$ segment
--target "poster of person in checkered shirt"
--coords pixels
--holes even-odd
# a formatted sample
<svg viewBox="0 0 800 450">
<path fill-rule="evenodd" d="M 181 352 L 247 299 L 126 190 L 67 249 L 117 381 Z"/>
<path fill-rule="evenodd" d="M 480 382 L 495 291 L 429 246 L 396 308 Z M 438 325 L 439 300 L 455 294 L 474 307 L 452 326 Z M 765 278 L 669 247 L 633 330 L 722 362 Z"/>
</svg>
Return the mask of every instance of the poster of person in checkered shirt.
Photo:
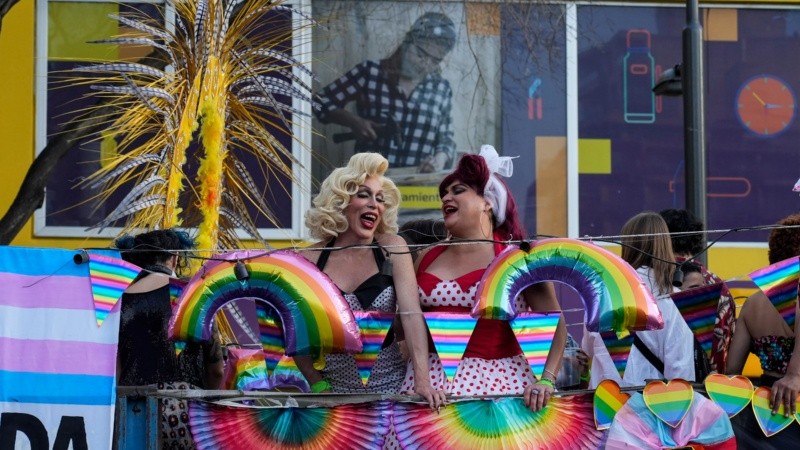
<svg viewBox="0 0 800 450">
<path fill-rule="evenodd" d="M 447 15 L 437 12 L 427 12 L 417 18 L 396 49 L 385 59 L 379 61 L 367 60 L 360 63 L 321 90 L 317 95 L 321 108 L 314 113 L 321 123 L 335 123 L 349 128 L 351 132 L 335 134 L 331 137 L 334 142 L 355 140 L 354 152 L 374 151 L 382 153 L 389 161 L 391 168 L 414 168 L 421 173 L 439 172 L 450 166 L 455 156 L 455 147 L 452 117 L 452 101 L 453 93 L 450 83 L 440 75 L 440 64 L 456 44 L 456 26 Z M 355 101 L 355 113 L 344 107 Z"/>
</svg>

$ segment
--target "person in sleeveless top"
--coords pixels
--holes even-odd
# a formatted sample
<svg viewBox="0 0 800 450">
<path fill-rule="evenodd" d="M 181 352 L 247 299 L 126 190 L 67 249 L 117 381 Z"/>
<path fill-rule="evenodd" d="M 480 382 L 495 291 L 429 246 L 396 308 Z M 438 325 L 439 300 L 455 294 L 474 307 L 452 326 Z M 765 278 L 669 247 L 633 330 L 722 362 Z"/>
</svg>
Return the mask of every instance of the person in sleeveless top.
<svg viewBox="0 0 800 450">
<path fill-rule="evenodd" d="M 479 282 L 487 267 L 509 242 L 523 239 L 525 234 L 520 224 L 514 199 L 499 175 L 510 176 L 513 169 L 510 158 L 499 157 L 493 146 L 483 145 L 480 155 L 470 154 L 462 156 L 455 171 L 444 178 L 439 187 L 444 223 L 449 235 L 449 241 L 423 251 L 415 262 L 421 304 L 424 311 L 469 313 L 474 304 Z M 526 405 L 536 412 L 545 407 L 554 390 L 554 385 L 560 365 L 567 332 L 562 317 L 555 335 L 542 378 L 535 378 L 524 356 L 508 321 L 479 319 L 474 330 L 452 383 L 448 383 L 440 361 L 432 347 L 429 354 L 430 380 L 419 379 L 416 368 L 417 361 L 411 362 L 402 390 L 414 389 L 420 383 L 432 383 L 435 389 L 445 389 L 451 394 L 460 396 L 502 394 L 523 394 Z M 561 311 L 551 283 L 539 283 L 528 288 L 515 300 L 519 311 Z M 454 246 L 459 240 L 473 241 Z"/>
<path fill-rule="evenodd" d="M 319 240 L 301 253 L 328 275 L 339 288 L 353 311 L 381 311 L 399 314 L 412 359 L 419 362 L 418 376 L 427 379 L 425 328 L 419 305 L 411 257 L 404 240 L 396 234 L 400 193 L 392 181 L 384 176 L 389 162 L 378 153 L 357 153 L 351 157 L 346 167 L 336 169 L 324 180 L 311 208 L 306 215 L 305 222 L 312 236 Z M 405 372 L 405 366 L 394 333 L 390 331 L 376 361 L 366 386 L 362 382 L 353 356 L 346 354 L 330 354 L 325 356 L 325 368 L 316 370 L 310 357 L 294 357 L 297 365 L 315 392 L 398 394 Z M 414 391 L 426 399 L 433 409 L 445 402 L 444 392 L 434 390 L 429 383 L 421 383 Z"/>
<path fill-rule="evenodd" d="M 193 243 L 186 233 L 172 230 L 156 230 L 133 236 L 122 236 L 114 242 L 123 259 L 144 269 L 122 295 L 117 364 L 118 386 L 132 386 L 155 385 L 161 390 L 188 389 L 219 389 L 222 381 L 224 366 L 222 347 L 216 339 L 203 343 L 187 343 L 183 351 L 177 357 L 173 341 L 168 338 L 168 325 L 172 312 L 169 282 L 170 277 L 175 277 L 181 257 L 179 251 L 192 248 Z M 161 418 L 160 434 L 160 448 L 179 449 L 191 449 L 195 447 L 189 428 L 188 405 L 185 400 L 171 397 L 158 399 Z"/>
</svg>

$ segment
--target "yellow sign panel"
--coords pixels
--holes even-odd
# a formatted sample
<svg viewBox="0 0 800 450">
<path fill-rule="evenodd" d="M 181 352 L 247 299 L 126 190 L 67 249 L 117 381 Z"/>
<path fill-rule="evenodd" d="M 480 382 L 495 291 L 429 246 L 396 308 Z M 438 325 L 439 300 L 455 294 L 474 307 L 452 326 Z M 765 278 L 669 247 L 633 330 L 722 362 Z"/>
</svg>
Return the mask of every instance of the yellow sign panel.
<svg viewBox="0 0 800 450">
<path fill-rule="evenodd" d="M 404 209 L 410 208 L 413 209 L 441 209 L 441 202 L 438 190 L 438 186 L 398 186 L 402 197 L 401 206 Z"/>
</svg>

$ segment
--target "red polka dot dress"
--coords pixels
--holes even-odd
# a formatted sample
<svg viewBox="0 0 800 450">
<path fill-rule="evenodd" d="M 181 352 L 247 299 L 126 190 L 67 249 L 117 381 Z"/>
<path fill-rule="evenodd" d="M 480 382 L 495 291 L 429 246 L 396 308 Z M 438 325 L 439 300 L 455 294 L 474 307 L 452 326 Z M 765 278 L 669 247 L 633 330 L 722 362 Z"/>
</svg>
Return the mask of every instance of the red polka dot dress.
<svg viewBox="0 0 800 450">
<path fill-rule="evenodd" d="M 460 396 L 502 394 L 521 394 L 527 385 L 535 382 L 535 378 L 507 321 L 479 319 L 452 383 L 448 383 L 437 353 L 429 353 L 429 361 L 431 384 L 435 389 L 442 389 L 451 394 Z M 474 304 L 477 287 L 484 270 L 478 270 L 464 275 L 454 280 L 442 280 L 425 271 L 432 261 L 442 253 L 446 247 L 440 246 L 428 252 L 420 264 L 417 275 L 421 307 L 425 311 L 469 313 Z M 414 391 L 413 364 L 410 362 L 400 391 Z M 527 306 L 522 298 L 518 296 L 516 300 L 518 312 L 527 310 Z M 496 253 L 503 249 L 496 246 Z"/>
</svg>

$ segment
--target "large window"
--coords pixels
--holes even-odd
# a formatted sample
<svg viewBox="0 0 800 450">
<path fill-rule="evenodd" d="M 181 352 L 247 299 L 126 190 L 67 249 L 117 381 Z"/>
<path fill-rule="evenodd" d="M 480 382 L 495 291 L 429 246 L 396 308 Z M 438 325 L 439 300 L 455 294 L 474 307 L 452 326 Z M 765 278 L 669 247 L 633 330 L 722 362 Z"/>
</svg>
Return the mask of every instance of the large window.
<svg viewBox="0 0 800 450">
<path fill-rule="evenodd" d="M 145 1 L 120 3 L 97 1 L 70 1 L 38 0 L 37 113 L 37 151 L 39 151 L 79 113 L 96 102 L 96 97 L 85 97 L 91 90 L 87 83 L 74 83 L 74 78 L 85 73 L 71 72 L 74 68 L 102 61 L 134 61 L 148 56 L 153 49 L 145 46 L 122 46 L 98 44 L 90 42 L 110 38 L 126 31 L 111 15 L 122 15 L 134 9 L 154 18 L 171 22 L 171 8 L 162 3 Z M 86 229 L 97 224 L 113 210 L 123 192 L 105 202 L 96 202 L 98 190 L 80 185 L 81 180 L 99 168 L 102 160 L 116 149 L 115 136 L 108 136 L 102 133 L 90 136 L 70 150 L 55 170 L 55 175 L 48 181 L 45 204 L 35 213 L 35 235 L 64 237 L 115 236 L 120 230 L 113 227 L 100 231 Z M 311 156 L 307 150 L 311 132 L 310 123 L 299 117 L 292 121 L 292 129 L 273 129 L 276 138 L 291 150 L 297 162 L 291 164 L 298 183 L 292 183 L 288 177 L 277 176 L 264 168 L 250 170 L 256 184 L 263 187 L 262 195 L 274 213 L 278 223 L 273 223 L 248 205 L 262 236 L 267 239 L 295 239 L 303 236 L 302 214 L 309 204 Z M 310 64 L 309 38 L 298 33 L 287 52 L 295 51 L 299 58 Z M 189 155 L 186 170 L 190 177 L 197 169 L 197 159 Z M 299 111 L 310 112 L 310 105 L 285 97 Z M 254 163 L 244 154 L 239 158 L 250 168 Z M 301 70 L 294 72 L 302 80 L 311 81 Z M 300 19 L 285 16 L 277 19 L 287 22 Z M 308 9 L 307 2 L 300 1 L 300 9 Z M 184 226 L 196 225 L 190 220 L 186 220 Z M 299 139 L 292 141 L 290 133 Z"/>
</svg>

